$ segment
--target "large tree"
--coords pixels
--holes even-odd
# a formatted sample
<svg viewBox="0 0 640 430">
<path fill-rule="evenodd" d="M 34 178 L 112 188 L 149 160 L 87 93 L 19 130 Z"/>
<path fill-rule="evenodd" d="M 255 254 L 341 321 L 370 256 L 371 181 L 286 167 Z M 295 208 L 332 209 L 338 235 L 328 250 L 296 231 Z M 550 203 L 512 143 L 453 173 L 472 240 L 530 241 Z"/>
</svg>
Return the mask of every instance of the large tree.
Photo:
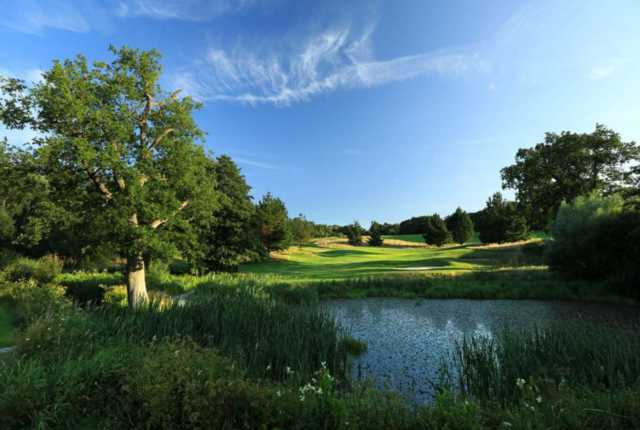
<svg viewBox="0 0 640 430">
<path fill-rule="evenodd" d="M 576 197 L 594 192 L 609 193 L 628 187 L 633 180 L 629 166 L 640 158 L 640 148 L 633 142 L 623 142 L 619 134 L 598 123 L 593 133 L 574 133 L 566 131 L 559 134 L 547 133 L 544 141 L 531 148 L 519 149 L 516 156 L 516 163 L 501 170 L 504 188 L 515 189 L 517 201 L 531 228 L 546 228 L 554 216 L 563 201 L 573 201 Z"/>
<path fill-rule="evenodd" d="M 97 62 L 90 64 L 82 55 L 71 60 L 55 61 L 52 68 L 44 73 L 42 82 L 30 88 L 26 86 L 5 94 L 5 106 L 15 106 L 18 114 L 27 107 L 31 115 L 4 115 L 5 123 L 10 126 L 28 125 L 44 136 L 37 140 L 38 154 L 54 183 L 74 185 L 67 193 L 75 193 L 82 198 L 83 219 L 91 221 L 93 232 L 99 232 L 103 243 L 107 242 L 127 259 L 126 274 L 129 306 L 137 306 L 147 300 L 144 256 L 173 247 L 161 230 L 180 217 L 181 213 L 196 201 L 213 202 L 211 175 L 207 175 L 208 160 L 202 148 L 194 143 L 204 135 L 195 124 L 192 114 L 200 106 L 189 97 L 180 97 L 178 91 L 168 94 L 161 89 L 159 83 L 161 69 L 158 51 L 141 51 L 124 47 L 111 50 L 115 57 L 111 62 Z"/>
</svg>

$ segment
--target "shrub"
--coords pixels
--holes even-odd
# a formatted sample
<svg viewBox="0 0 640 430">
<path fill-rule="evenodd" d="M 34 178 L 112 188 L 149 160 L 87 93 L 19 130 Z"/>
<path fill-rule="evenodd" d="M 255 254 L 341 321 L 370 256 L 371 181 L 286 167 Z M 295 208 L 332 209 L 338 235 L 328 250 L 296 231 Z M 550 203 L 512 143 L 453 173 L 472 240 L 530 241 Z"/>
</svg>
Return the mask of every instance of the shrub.
<svg viewBox="0 0 640 430">
<path fill-rule="evenodd" d="M 369 228 L 370 233 L 370 237 L 368 241 L 368 246 L 382 246 L 384 241 L 382 237 L 382 226 L 378 223 L 374 221 L 371 225 L 370 230 Z"/>
<path fill-rule="evenodd" d="M 588 279 L 608 279 L 620 282 L 625 285 L 631 285 L 640 280 L 640 270 L 637 265 L 640 260 L 640 213 L 636 211 L 623 211 L 623 199 L 616 195 L 607 197 L 592 196 L 578 198 L 573 204 L 562 204 L 552 227 L 552 239 L 549 244 L 546 256 L 551 269 L 569 276 Z"/>
<path fill-rule="evenodd" d="M 437 213 L 428 218 L 428 222 L 426 224 L 426 229 L 423 235 L 425 243 L 432 245 L 441 246 L 446 243 L 451 239 L 451 236 L 444 221 L 442 219 Z"/>
<path fill-rule="evenodd" d="M 17 319 L 19 324 L 26 324 L 34 320 L 46 312 L 53 310 L 57 310 L 69 304 L 64 297 L 64 288 L 52 284 L 40 285 L 32 279 L 9 283 L 6 283 L 2 289 L 2 297 L 9 300 L 13 303 L 13 311 Z"/>
<path fill-rule="evenodd" d="M 36 260 L 25 258 L 17 258 L 8 264 L 3 271 L 5 279 L 11 282 L 15 282 L 19 281 L 32 279 L 38 283 L 51 283 L 61 271 L 61 265 L 55 260 L 51 258 L 43 258 Z"/>
<path fill-rule="evenodd" d="M 127 307 L 127 291 L 126 286 L 122 285 L 109 288 L 104 295 L 103 303 L 114 306 Z"/>
<path fill-rule="evenodd" d="M 453 241 L 460 244 L 464 244 L 466 242 L 473 236 L 474 230 L 473 222 L 468 214 L 459 207 L 455 212 L 446 218 L 446 225 L 451 234 Z"/>
</svg>

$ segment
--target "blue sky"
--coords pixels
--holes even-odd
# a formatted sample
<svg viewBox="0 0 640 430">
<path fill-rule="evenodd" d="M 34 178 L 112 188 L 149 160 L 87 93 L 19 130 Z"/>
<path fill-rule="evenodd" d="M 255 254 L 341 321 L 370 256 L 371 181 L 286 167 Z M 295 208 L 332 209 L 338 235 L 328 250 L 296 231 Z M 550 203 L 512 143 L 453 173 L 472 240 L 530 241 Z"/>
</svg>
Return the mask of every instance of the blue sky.
<svg viewBox="0 0 640 430">
<path fill-rule="evenodd" d="M 82 53 L 91 59 L 108 59 L 108 44 L 159 49 L 163 55 L 163 85 L 168 89 L 180 88 L 205 103 L 196 120 L 208 134 L 205 146 L 215 154 L 229 153 L 241 167 L 257 198 L 268 191 L 284 199 L 292 215 L 302 213 L 315 221 L 329 223 L 368 222 L 372 219 L 394 222 L 416 215 L 438 212 L 445 215 L 460 206 L 470 211 L 480 209 L 489 195 L 500 189 L 499 169 L 511 163 L 517 149 L 540 142 L 546 131 L 591 131 L 598 121 L 615 129 L 627 140 L 640 140 L 640 1 L 628 0 L 442 1 L 181 0 L 67 1 L 4 0 L 0 17 L 0 73 L 34 80 L 55 60 Z M 11 132 L 0 129 L 16 144 L 30 137 L 29 131 Z"/>
</svg>

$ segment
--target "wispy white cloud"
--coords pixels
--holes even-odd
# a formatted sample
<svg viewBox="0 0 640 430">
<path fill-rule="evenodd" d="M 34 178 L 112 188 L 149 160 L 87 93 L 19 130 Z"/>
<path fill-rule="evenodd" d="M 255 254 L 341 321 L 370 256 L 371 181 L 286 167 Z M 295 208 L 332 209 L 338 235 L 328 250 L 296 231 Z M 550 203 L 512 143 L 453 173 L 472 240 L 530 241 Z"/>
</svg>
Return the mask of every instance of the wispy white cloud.
<svg viewBox="0 0 640 430">
<path fill-rule="evenodd" d="M 279 167 L 272 164 L 241 157 L 233 157 L 233 160 L 240 164 L 256 167 L 266 169 L 279 169 Z"/>
<path fill-rule="evenodd" d="M 89 24 L 79 9 L 74 6 L 73 2 L 63 1 L 51 1 L 23 0 L 18 7 L 8 7 L 4 10 L 0 19 L 0 27 L 15 31 L 32 34 L 40 34 L 47 29 L 52 29 L 69 31 L 74 32 L 86 32 L 90 30 Z"/>
<path fill-rule="evenodd" d="M 247 8 L 253 3 L 253 0 L 124 0 L 117 3 L 115 11 L 119 17 L 134 17 L 136 16 L 157 19 L 173 19 L 195 21 L 204 21 L 224 14 L 237 12 Z"/>
<path fill-rule="evenodd" d="M 600 80 L 605 79 L 611 76 L 615 73 L 616 69 L 615 65 L 603 65 L 597 66 L 592 68 L 589 73 L 589 79 L 594 80 Z"/>
<path fill-rule="evenodd" d="M 487 71 L 490 65 L 478 54 L 465 50 L 447 50 L 382 60 L 373 59 L 370 38 L 373 31 L 370 27 L 360 34 L 354 34 L 347 27 L 322 32 L 311 37 L 305 43 L 278 51 L 274 50 L 267 52 L 238 48 L 227 50 L 215 48 L 210 49 L 204 59 L 177 73 L 173 77 L 174 85 L 202 100 L 241 102 L 254 105 L 264 103 L 286 105 L 307 100 L 314 96 L 342 88 L 371 87 L 414 78 L 425 74 L 446 75 L 456 75 L 472 71 Z"/>
</svg>

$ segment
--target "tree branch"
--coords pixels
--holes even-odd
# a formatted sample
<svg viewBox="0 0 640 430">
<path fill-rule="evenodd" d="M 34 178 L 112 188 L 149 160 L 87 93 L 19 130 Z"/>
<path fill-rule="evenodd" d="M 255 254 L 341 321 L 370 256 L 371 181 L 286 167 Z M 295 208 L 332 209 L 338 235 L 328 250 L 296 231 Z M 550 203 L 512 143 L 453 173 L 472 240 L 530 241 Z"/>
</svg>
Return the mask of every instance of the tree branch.
<svg viewBox="0 0 640 430">
<path fill-rule="evenodd" d="M 169 128 L 164 131 L 154 140 L 150 146 L 150 149 L 153 148 L 157 147 L 165 137 L 174 132 L 175 132 L 175 129 L 171 128 Z"/>
<path fill-rule="evenodd" d="M 111 200 L 113 197 L 113 195 L 101 178 L 95 172 L 93 173 L 87 168 L 85 168 L 85 171 L 89 177 L 96 186 L 101 193 L 105 196 L 106 200 Z"/>
<path fill-rule="evenodd" d="M 146 100 L 144 109 L 141 117 L 139 121 L 140 133 L 140 149 L 142 152 L 145 148 L 145 144 L 148 126 L 148 117 L 151 110 L 152 104 L 153 102 L 151 94 L 145 91 L 145 98 Z"/>
<path fill-rule="evenodd" d="M 154 230 L 168 222 L 170 218 L 165 218 L 167 219 L 157 219 L 150 223 L 150 227 Z M 190 202 L 189 200 L 184 200 L 180 205 L 178 209 L 172 214 L 171 218 L 175 217 L 179 212 L 188 206 Z"/>
</svg>

